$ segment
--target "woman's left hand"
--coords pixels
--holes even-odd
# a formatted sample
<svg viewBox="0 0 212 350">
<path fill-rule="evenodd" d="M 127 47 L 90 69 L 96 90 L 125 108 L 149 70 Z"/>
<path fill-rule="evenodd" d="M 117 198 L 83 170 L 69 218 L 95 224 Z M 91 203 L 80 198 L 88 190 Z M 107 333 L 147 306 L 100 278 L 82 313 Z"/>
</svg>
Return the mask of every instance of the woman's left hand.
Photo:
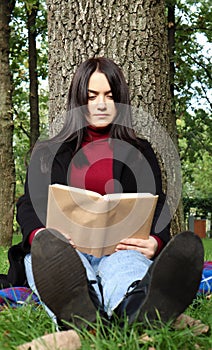
<svg viewBox="0 0 212 350">
<path fill-rule="evenodd" d="M 154 237 L 150 236 L 149 235 L 149 239 L 145 239 L 133 238 L 122 239 L 116 247 L 115 251 L 124 250 L 135 250 L 141 253 L 149 259 L 150 259 L 154 256 L 156 252 L 158 247 L 158 243 L 156 239 Z"/>
</svg>

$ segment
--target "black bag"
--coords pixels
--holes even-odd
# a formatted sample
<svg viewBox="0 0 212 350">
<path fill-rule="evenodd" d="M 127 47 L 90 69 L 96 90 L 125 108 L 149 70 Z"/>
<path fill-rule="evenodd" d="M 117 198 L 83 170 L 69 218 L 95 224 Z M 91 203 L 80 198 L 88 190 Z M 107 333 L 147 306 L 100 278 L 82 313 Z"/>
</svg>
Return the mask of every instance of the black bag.
<svg viewBox="0 0 212 350">
<path fill-rule="evenodd" d="M 18 286 L 28 286 L 27 280 L 26 278 L 24 262 L 24 258 L 26 254 L 23 250 L 22 246 L 22 242 L 18 244 L 13 246 L 8 250 L 8 258 L 10 266 L 9 267 L 8 274 L 0 274 L 0 287 L 1 289 L 6 288 Z"/>
</svg>

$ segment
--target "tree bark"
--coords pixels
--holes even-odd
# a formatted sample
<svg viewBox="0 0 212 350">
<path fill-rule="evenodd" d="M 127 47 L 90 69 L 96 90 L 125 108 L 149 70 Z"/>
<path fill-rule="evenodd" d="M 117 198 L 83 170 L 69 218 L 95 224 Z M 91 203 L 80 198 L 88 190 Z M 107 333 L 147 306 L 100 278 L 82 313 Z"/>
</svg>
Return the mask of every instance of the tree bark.
<svg viewBox="0 0 212 350">
<path fill-rule="evenodd" d="M 61 128 L 61 113 L 65 110 L 67 93 L 73 73 L 78 65 L 87 58 L 97 56 L 105 56 L 115 60 L 123 69 L 131 92 L 131 98 L 134 109 L 134 126 L 139 136 L 143 136 L 149 140 L 157 154 L 163 171 L 163 178 L 164 190 L 168 192 L 168 196 L 171 207 L 175 210 L 178 203 L 177 199 L 181 190 L 178 157 L 175 117 L 172 112 L 172 105 L 170 85 L 170 69 L 167 28 L 165 13 L 165 0 L 125 0 L 121 1 L 113 0 L 92 1 L 86 2 L 82 0 L 76 1 L 55 0 L 54 2 L 47 0 L 48 12 L 49 60 L 49 102 L 50 130 L 53 135 Z M 173 233 L 181 231 L 180 218 L 178 214 Z"/>
<path fill-rule="evenodd" d="M 1 105 L 0 114 L 0 245 L 7 246 L 11 245 L 12 240 L 13 228 L 14 204 L 15 182 L 15 176 L 13 152 L 12 139 L 13 141 L 13 122 L 12 99 L 12 86 L 9 62 L 9 46 L 10 30 L 9 25 L 15 1 L 1 0 L 0 5 L 0 84 L 0 107 Z"/>
<path fill-rule="evenodd" d="M 27 18 L 28 40 L 29 66 L 30 90 L 29 100 L 30 106 L 30 148 L 32 149 L 37 140 L 39 136 L 39 104 L 38 87 L 37 64 L 37 60 L 36 37 L 37 36 L 36 29 L 36 18 L 39 5 L 39 0 L 30 9 L 26 9 L 27 13 Z"/>
</svg>

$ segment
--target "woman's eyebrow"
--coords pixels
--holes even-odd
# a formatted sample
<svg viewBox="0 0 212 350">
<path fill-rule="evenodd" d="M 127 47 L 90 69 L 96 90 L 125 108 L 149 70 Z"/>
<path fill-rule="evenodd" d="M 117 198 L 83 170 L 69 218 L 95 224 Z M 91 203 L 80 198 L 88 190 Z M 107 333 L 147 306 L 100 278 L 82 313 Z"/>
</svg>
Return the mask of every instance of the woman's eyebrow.
<svg viewBox="0 0 212 350">
<path fill-rule="evenodd" d="M 95 90 L 88 89 L 88 92 L 96 94 L 99 94 L 99 91 L 95 91 Z M 107 94 L 111 93 L 111 90 L 107 91 L 104 93 Z"/>
</svg>

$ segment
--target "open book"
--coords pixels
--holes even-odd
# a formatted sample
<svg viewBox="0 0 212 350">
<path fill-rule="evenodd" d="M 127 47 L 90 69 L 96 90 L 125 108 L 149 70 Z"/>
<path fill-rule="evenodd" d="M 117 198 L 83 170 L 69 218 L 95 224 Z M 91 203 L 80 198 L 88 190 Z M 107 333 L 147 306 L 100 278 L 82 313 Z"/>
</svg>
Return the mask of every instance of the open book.
<svg viewBox="0 0 212 350">
<path fill-rule="evenodd" d="M 49 186 L 47 217 L 46 227 L 57 229 L 67 238 L 72 240 L 76 246 L 78 250 L 99 257 L 113 253 L 117 244 L 123 239 L 129 237 L 148 239 L 157 202 L 158 197 L 148 193 L 121 193 L 107 194 L 103 196 L 95 192 L 91 191 L 63 185 L 56 184 Z"/>
</svg>

